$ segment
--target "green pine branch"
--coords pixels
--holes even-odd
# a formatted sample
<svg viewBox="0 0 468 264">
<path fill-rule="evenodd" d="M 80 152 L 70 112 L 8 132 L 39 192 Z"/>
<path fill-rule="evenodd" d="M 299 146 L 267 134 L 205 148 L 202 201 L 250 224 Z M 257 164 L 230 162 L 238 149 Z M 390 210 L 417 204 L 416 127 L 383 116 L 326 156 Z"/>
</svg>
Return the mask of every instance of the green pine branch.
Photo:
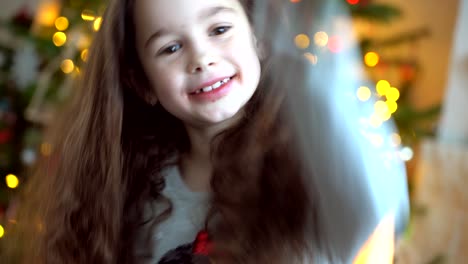
<svg viewBox="0 0 468 264">
<path fill-rule="evenodd" d="M 402 14 L 401 10 L 393 6 L 387 4 L 379 3 L 371 3 L 364 5 L 350 5 L 351 15 L 356 18 L 360 18 L 372 21 L 383 23 L 391 23 L 394 19 L 399 18 Z"/>
</svg>

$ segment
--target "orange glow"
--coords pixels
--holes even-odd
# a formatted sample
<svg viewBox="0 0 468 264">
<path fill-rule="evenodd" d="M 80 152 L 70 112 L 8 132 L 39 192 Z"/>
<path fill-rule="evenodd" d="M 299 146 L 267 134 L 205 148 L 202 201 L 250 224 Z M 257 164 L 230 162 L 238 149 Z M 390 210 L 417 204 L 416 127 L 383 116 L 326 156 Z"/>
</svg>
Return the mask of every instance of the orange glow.
<svg viewBox="0 0 468 264">
<path fill-rule="evenodd" d="M 298 3 L 302 0 L 290 0 L 291 3 Z"/>
<path fill-rule="evenodd" d="M 48 27 L 53 26 L 60 12 L 60 7 L 59 2 L 55 1 L 43 1 L 39 6 L 37 12 L 36 21 L 35 21 L 37 25 L 44 26 Z"/>
<path fill-rule="evenodd" d="M 372 234 L 358 253 L 352 264 L 392 264 L 394 256 L 394 231 L 395 233 L 394 219 L 393 215 L 387 215 L 379 224 Z"/>
</svg>

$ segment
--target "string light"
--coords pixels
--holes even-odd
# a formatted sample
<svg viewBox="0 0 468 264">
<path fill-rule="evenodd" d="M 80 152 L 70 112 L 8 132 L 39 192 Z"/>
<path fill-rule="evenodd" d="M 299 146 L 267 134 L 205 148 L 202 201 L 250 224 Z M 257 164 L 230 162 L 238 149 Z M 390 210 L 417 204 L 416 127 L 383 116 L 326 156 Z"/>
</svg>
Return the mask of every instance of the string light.
<svg viewBox="0 0 468 264">
<path fill-rule="evenodd" d="M 326 32 L 320 31 L 321 32 L 317 32 L 314 36 L 314 41 L 316 45 L 320 47 L 324 47 L 328 44 L 329 38 L 328 34 Z"/>
<path fill-rule="evenodd" d="M 409 161 L 413 158 L 414 154 L 413 150 L 409 147 L 403 147 L 400 151 L 399 153 L 400 157 L 403 161 Z"/>
<path fill-rule="evenodd" d="M 88 53 L 88 49 L 84 49 L 81 53 L 81 59 L 86 62 L 87 61 Z"/>
<path fill-rule="evenodd" d="M 88 21 L 94 21 L 96 19 L 94 11 L 86 9 L 82 11 L 81 16 L 83 20 Z"/>
<path fill-rule="evenodd" d="M 397 101 L 399 99 L 400 95 L 400 93 L 398 89 L 393 87 L 391 88 L 387 91 L 386 96 L 387 100 L 392 101 Z"/>
<path fill-rule="evenodd" d="M 371 96 L 371 91 L 368 87 L 364 86 L 361 86 L 357 91 L 357 96 L 360 101 L 365 102 L 369 100 Z"/>
<path fill-rule="evenodd" d="M 102 23 L 102 17 L 97 17 L 94 22 L 93 25 L 94 32 L 95 31 L 99 31 L 100 27 Z"/>
<path fill-rule="evenodd" d="M 55 27 L 60 31 L 65 31 L 68 27 L 69 26 L 69 22 L 67 18 L 65 17 L 60 17 L 55 20 Z"/>
<path fill-rule="evenodd" d="M 341 46 L 341 42 L 339 37 L 337 36 L 332 36 L 334 37 L 330 37 L 328 41 L 328 48 L 331 52 L 336 53 L 340 52 L 342 48 Z"/>
<path fill-rule="evenodd" d="M 0 225 L 0 238 L 4 237 L 5 231 L 2 225 Z"/>
<path fill-rule="evenodd" d="M 387 100 L 385 103 L 386 103 L 388 110 L 391 114 L 395 113 L 397 111 L 398 107 L 397 103 L 394 101 Z"/>
<path fill-rule="evenodd" d="M 387 92 L 391 87 L 389 82 L 385 80 L 380 80 L 379 82 L 378 80 L 376 87 L 377 93 L 381 96 L 383 96 L 387 94 Z"/>
<path fill-rule="evenodd" d="M 395 133 L 394 132 L 391 136 L 391 141 L 395 147 L 397 147 L 401 145 L 402 141 L 401 136 L 399 134 Z"/>
<path fill-rule="evenodd" d="M 68 74 L 73 72 L 75 67 L 73 61 L 69 59 L 67 59 L 63 61 L 62 60 L 61 69 L 64 73 Z"/>
<path fill-rule="evenodd" d="M 6 183 L 9 188 L 13 189 L 17 188 L 19 184 L 19 180 L 16 176 L 12 174 L 8 174 L 5 179 L 6 181 Z"/>
<path fill-rule="evenodd" d="M 53 36 L 52 40 L 53 40 L 54 45 L 56 45 L 58 47 L 62 46 L 66 43 L 67 39 L 67 37 L 65 33 L 61 32 L 56 32 Z"/>
<path fill-rule="evenodd" d="M 380 59 L 379 55 L 377 53 L 373 52 L 367 52 L 364 57 L 365 64 L 369 67 L 375 67 L 378 63 Z"/>
<path fill-rule="evenodd" d="M 300 34 L 296 36 L 294 41 L 295 41 L 296 46 L 300 49 L 306 49 L 308 48 L 310 44 L 310 40 L 308 36 L 304 34 Z"/>
<path fill-rule="evenodd" d="M 355 5 L 359 3 L 361 1 L 359 0 L 347 0 L 348 3 L 352 5 Z"/>
<path fill-rule="evenodd" d="M 304 55 L 304 56 L 311 64 L 316 65 L 318 62 L 318 57 L 315 55 L 309 52 L 306 52 Z"/>
</svg>

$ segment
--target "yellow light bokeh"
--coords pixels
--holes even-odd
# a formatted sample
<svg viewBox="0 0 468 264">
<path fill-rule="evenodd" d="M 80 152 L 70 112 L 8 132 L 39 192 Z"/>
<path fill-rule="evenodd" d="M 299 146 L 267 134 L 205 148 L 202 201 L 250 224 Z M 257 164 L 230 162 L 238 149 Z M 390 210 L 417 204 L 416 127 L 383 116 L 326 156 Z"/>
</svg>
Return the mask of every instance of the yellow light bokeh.
<svg viewBox="0 0 468 264">
<path fill-rule="evenodd" d="M 5 231 L 2 225 L 0 225 L 0 238 L 2 238 L 4 236 L 5 232 Z"/>
<path fill-rule="evenodd" d="M 62 60 L 61 69 L 64 73 L 68 74 L 73 72 L 75 67 L 73 61 L 69 59 L 67 59 L 63 61 Z"/>
<path fill-rule="evenodd" d="M 389 100 L 385 102 L 387 106 L 388 110 L 391 114 L 395 113 L 397 111 L 398 107 L 397 103 L 394 101 L 389 101 Z"/>
<path fill-rule="evenodd" d="M 83 20 L 88 21 L 94 21 L 96 18 L 94 11 L 86 9 L 82 11 L 81 16 Z"/>
<path fill-rule="evenodd" d="M 398 89 L 393 87 L 391 88 L 387 91 L 386 96 L 387 100 L 391 101 L 395 101 L 395 102 L 399 99 L 400 95 L 400 93 Z"/>
<path fill-rule="evenodd" d="M 308 36 L 304 34 L 300 34 L 296 36 L 294 40 L 296 46 L 300 49 L 307 49 L 310 45 L 310 40 Z"/>
<path fill-rule="evenodd" d="M 327 46 L 329 39 L 329 37 L 327 33 L 322 31 L 318 32 L 314 35 L 314 41 L 316 45 L 320 47 L 324 47 Z"/>
<path fill-rule="evenodd" d="M 5 178 L 7 186 L 12 189 L 13 189 L 17 188 L 19 184 L 19 180 L 16 176 L 12 174 L 8 174 Z"/>
<path fill-rule="evenodd" d="M 388 91 L 391 87 L 389 82 L 385 80 L 379 80 L 376 86 L 377 93 L 381 96 L 382 96 L 386 95 Z"/>
<path fill-rule="evenodd" d="M 45 156 L 50 156 L 52 152 L 52 145 L 49 143 L 42 143 L 40 147 L 41 154 Z"/>
<path fill-rule="evenodd" d="M 360 101 L 364 102 L 369 100 L 371 96 L 371 91 L 368 87 L 364 86 L 361 86 L 357 91 L 357 96 Z"/>
<path fill-rule="evenodd" d="M 94 22 L 93 25 L 94 32 L 95 31 L 99 31 L 100 27 L 102 23 L 102 17 L 97 17 Z"/>
<path fill-rule="evenodd" d="M 65 33 L 61 32 L 56 32 L 53 36 L 52 40 L 53 40 L 54 45 L 56 45 L 58 47 L 62 46 L 66 43 L 67 39 L 67 37 Z"/>
<path fill-rule="evenodd" d="M 60 3 L 56 1 L 42 1 L 38 8 L 36 12 L 36 16 L 35 23 L 41 26 L 49 27 L 54 25 L 54 23 L 60 12 Z"/>
<path fill-rule="evenodd" d="M 87 61 L 88 55 L 88 49 L 84 49 L 81 53 L 81 56 L 80 56 L 83 61 Z"/>
<path fill-rule="evenodd" d="M 364 58 L 365 64 L 369 67 L 375 67 L 378 63 L 380 59 L 379 55 L 377 53 L 373 52 L 369 52 L 365 54 Z"/>
<path fill-rule="evenodd" d="M 304 54 L 304 56 L 308 61 L 314 65 L 316 65 L 318 62 L 318 57 L 315 55 L 309 52 L 308 52 Z"/>
<path fill-rule="evenodd" d="M 64 31 L 68 28 L 69 24 L 69 22 L 67 18 L 65 17 L 58 17 L 55 21 L 55 27 L 60 31 Z"/>
</svg>

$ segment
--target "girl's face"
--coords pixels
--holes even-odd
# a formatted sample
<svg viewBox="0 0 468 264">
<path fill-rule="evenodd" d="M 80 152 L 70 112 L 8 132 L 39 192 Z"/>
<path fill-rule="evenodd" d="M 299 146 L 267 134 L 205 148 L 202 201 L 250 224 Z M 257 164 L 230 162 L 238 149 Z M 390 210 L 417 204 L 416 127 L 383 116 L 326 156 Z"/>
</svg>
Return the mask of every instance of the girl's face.
<svg viewBox="0 0 468 264">
<path fill-rule="evenodd" d="M 168 111 L 188 125 L 196 127 L 206 127 L 230 119 L 243 107 L 252 96 L 258 85 L 260 77 L 260 64 L 253 34 L 247 16 L 238 0 L 136 0 L 135 13 L 136 39 L 137 51 L 145 72 L 157 97 L 159 103 Z"/>
</svg>

